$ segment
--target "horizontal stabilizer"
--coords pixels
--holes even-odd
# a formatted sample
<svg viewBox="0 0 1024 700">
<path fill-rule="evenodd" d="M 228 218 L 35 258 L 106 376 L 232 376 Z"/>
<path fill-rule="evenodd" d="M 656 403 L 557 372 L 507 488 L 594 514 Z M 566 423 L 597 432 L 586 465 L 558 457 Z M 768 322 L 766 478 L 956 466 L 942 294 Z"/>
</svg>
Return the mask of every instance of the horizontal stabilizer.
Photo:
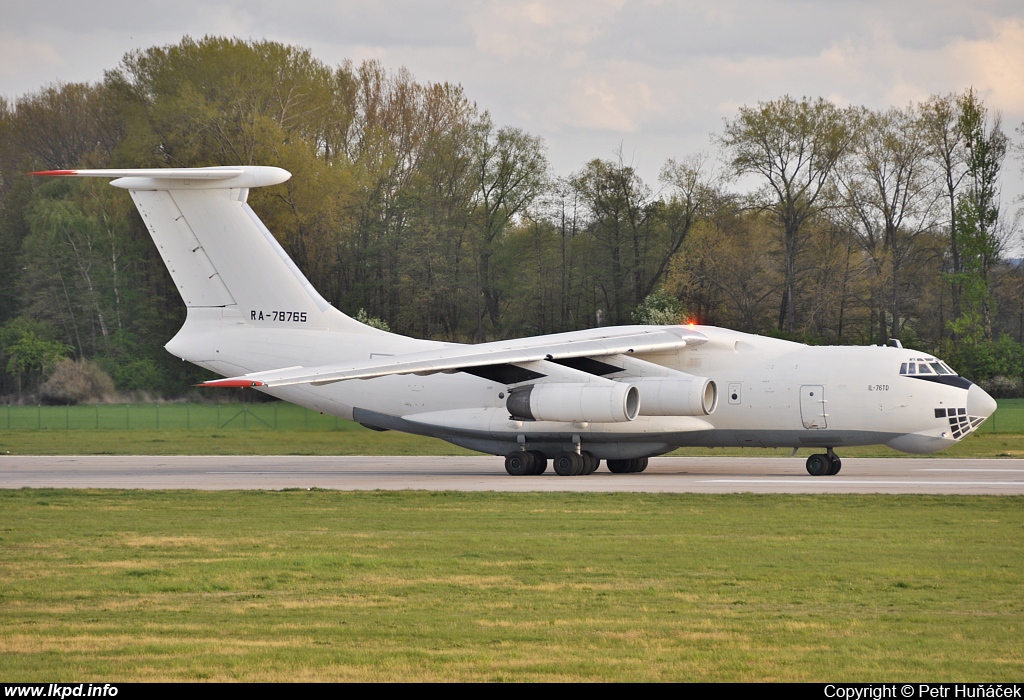
<svg viewBox="0 0 1024 700">
<path fill-rule="evenodd" d="M 28 174 L 37 176 L 117 178 L 110 184 L 124 189 L 139 190 L 202 189 L 236 189 L 262 187 L 283 183 L 290 178 L 290 173 L 280 168 L 265 166 L 220 166 L 199 168 L 59 170 L 37 171 Z"/>
<path fill-rule="evenodd" d="M 365 379 L 398 374 L 428 374 L 459 371 L 466 368 L 558 360 L 582 357 L 602 357 L 671 351 L 706 343 L 707 339 L 702 333 L 677 326 L 628 326 L 611 329 L 602 328 L 529 338 L 472 345 L 451 345 L 427 351 L 344 365 L 331 365 L 260 372 L 204 383 L 199 386 L 239 386 L 238 382 L 250 382 L 244 386 L 258 385 L 272 387 L 305 384 L 319 385 L 353 379 Z"/>
</svg>

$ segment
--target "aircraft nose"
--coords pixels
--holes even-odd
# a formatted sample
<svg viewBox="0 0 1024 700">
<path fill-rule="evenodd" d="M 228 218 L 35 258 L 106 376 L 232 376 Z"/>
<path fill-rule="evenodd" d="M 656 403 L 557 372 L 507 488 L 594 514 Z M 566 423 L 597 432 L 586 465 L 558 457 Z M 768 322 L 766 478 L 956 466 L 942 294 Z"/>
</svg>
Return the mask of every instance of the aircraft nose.
<svg viewBox="0 0 1024 700">
<path fill-rule="evenodd" d="M 996 401 L 985 391 L 979 386 L 972 384 L 968 390 L 967 403 L 967 414 L 971 416 L 988 418 L 996 409 L 997 405 Z"/>
</svg>

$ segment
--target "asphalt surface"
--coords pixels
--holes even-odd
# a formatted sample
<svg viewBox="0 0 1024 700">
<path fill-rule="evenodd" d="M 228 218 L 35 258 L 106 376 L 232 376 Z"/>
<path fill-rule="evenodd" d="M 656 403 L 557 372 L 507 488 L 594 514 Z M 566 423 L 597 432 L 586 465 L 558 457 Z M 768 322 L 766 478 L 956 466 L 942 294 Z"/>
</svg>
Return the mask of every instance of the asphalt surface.
<svg viewBox="0 0 1024 700">
<path fill-rule="evenodd" d="M 550 469 L 542 476 L 512 477 L 505 473 L 501 457 L 414 457 L 198 456 L 16 456 L 0 455 L 0 488 L 196 489 L 200 490 L 318 488 L 345 490 L 385 490 L 532 491 L 750 493 L 879 493 L 1024 495 L 1024 459 L 952 459 L 844 458 L 841 474 L 831 477 L 810 477 L 804 469 L 804 458 L 678 457 L 653 458 L 644 474 L 612 475 L 603 464 L 598 472 L 588 476 L 559 477 Z"/>
</svg>

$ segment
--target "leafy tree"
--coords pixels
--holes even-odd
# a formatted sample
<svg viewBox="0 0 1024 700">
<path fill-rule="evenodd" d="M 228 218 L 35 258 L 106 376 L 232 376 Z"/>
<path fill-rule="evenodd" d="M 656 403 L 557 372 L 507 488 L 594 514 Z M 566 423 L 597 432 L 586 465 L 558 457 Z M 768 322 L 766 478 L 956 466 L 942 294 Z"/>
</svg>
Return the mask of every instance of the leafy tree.
<svg viewBox="0 0 1024 700">
<path fill-rule="evenodd" d="M 788 96 L 778 100 L 760 103 L 755 107 L 741 107 L 738 118 L 726 122 L 724 133 L 716 140 L 728 155 L 731 167 L 736 175 L 754 175 L 765 182 L 755 197 L 759 206 L 772 213 L 781 227 L 784 252 L 784 282 L 777 329 L 793 335 L 797 325 L 795 298 L 800 281 L 797 260 L 808 234 L 805 225 L 822 207 L 830 189 L 834 169 L 849 149 L 856 131 L 853 111 L 840 109 L 822 98 L 796 100 Z"/>
<path fill-rule="evenodd" d="M 104 164 L 120 138 L 122 128 L 117 114 L 113 111 L 109 96 L 102 86 L 82 83 L 68 83 L 48 86 L 35 93 L 21 97 L 16 102 L 12 122 L 12 136 L 33 167 L 44 169 L 58 169 L 82 167 L 91 160 L 96 165 Z"/>
<path fill-rule="evenodd" d="M 1002 131 L 999 117 L 989 120 L 986 108 L 971 90 L 958 99 L 959 116 L 957 125 L 963 134 L 966 154 L 966 188 L 957 198 L 953 236 L 961 253 L 962 271 L 954 275 L 962 290 L 961 315 L 951 323 L 954 335 L 962 339 L 983 338 L 990 342 L 993 337 L 992 323 L 993 303 L 989 285 L 991 272 L 1002 246 L 1002 237 L 998 226 L 1000 211 L 998 176 L 1008 148 L 1008 139 Z"/>
<path fill-rule="evenodd" d="M 661 173 L 661 180 L 668 190 L 668 197 L 658 198 L 639 176 L 634 168 L 623 163 L 620 155 L 619 161 L 593 160 L 571 180 L 576 202 L 585 215 L 583 233 L 589 242 L 588 257 L 583 260 L 584 272 L 611 324 L 628 323 L 632 309 L 639 304 L 663 282 L 671 259 L 679 250 L 694 225 L 710 206 L 717 193 L 704 172 L 702 158 L 667 162 Z"/>
<path fill-rule="evenodd" d="M 5 375 L 3 384 L 10 391 L 12 382 L 17 394 L 18 402 L 22 400 L 23 390 L 36 384 L 63 358 L 71 352 L 71 347 L 54 339 L 53 330 L 45 324 L 25 317 L 19 317 L 0 326 L 0 359 Z"/>
<path fill-rule="evenodd" d="M 907 273 L 925 263 L 924 250 L 919 244 L 919 238 L 934 227 L 938 197 L 929 166 L 930 146 L 924 123 L 915 109 L 910 107 L 879 112 L 866 112 L 862 115 L 849 158 L 838 168 L 847 204 L 851 210 L 859 240 L 871 263 L 872 281 L 872 308 L 877 309 L 878 341 L 901 337 L 904 318 L 904 307 L 916 296 L 912 284 L 913 276 Z"/>
<path fill-rule="evenodd" d="M 754 212 L 739 212 L 728 202 L 724 202 L 712 218 L 697 223 L 680 251 L 673 259 L 666 286 L 701 323 L 725 326 L 748 332 L 762 333 L 774 329 L 770 299 L 778 293 L 782 280 L 778 269 L 779 245 L 764 215 Z"/>
<path fill-rule="evenodd" d="M 649 325 L 675 325 L 683 322 L 686 313 L 682 304 L 678 299 L 671 297 L 663 287 L 660 287 L 645 298 L 642 303 L 635 308 L 631 314 L 633 323 Z"/>
<path fill-rule="evenodd" d="M 489 115 L 485 113 L 474 131 L 472 151 L 472 170 L 475 189 L 473 211 L 476 219 L 475 254 L 485 312 L 494 330 L 501 335 L 501 289 L 495 284 L 491 264 L 495 246 L 499 244 L 510 223 L 530 206 L 547 185 L 548 167 L 542 140 L 519 129 L 510 127 L 495 129 Z"/>
<path fill-rule="evenodd" d="M 953 316 L 957 318 L 960 314 L 960 279 L 958 275 L 963 271 L 959 241 L 955 235 L 957 214 L 957 199 L 966 171 L 964 164 L 964 135 L 961 128 L 956 94 L 948 94 L 943 96 L 933 96 L 920 106 L 920 121 L 928 146 L 929 157 L 938 170 L 941 193 L 948 216 L 947 221 L 950 261 L 952 305 Z"/>
<path fill-rule="evenodd" d="M 30 233 L 23 242 L 23 308 L 30 315 L 48 320 L 65 331 L 66 342 L 75 347 L 80 358 L 104 351 L 111 335 L 124 326 L 126 314 L 122 290 L 126 271 L 123 259 L 131 244 L 126 240 L 127 203 L 108 187 L 102 189 L 94 183 L 84 185 L 63 180 L 48 182 L 39 189 L 26 217 L 30 227 Z"/>
<path fill-rule="evenodd" d="M 360 308 L 357 313 L 355 318 L 359 322 L 377 329 L 390 332 L 390 328 L 386 321 L 379 318 L 371 316 L 364 309 Z"/>
</svg>

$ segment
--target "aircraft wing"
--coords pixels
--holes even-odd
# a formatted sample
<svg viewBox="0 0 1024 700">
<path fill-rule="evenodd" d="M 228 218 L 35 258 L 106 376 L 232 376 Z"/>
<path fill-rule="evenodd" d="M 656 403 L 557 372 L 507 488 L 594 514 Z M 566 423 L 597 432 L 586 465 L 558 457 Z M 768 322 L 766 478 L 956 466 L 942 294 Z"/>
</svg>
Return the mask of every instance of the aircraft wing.
<svg viewBox="0 0 1024 700">
<path fill-rule="evenodd" d="M 456 372 L 464 369 L 506 364 L 515 364 L 585 357 L 591 358 L 677 350 L 707 342 L 707 337 L 697 331 L 679 326 L 629 326 L 607 329 L 597 329 L 473 345 L 451 345 L 424 351 L 355 363 L 309 367 L 296 367 L 265 371 L 201 383 L 205 387 L 273 387 L 303 384 L 319 385 L 354 379 L 367 379 L 398 374 L 431 374 L 439 372 Z"/>
</svg>

